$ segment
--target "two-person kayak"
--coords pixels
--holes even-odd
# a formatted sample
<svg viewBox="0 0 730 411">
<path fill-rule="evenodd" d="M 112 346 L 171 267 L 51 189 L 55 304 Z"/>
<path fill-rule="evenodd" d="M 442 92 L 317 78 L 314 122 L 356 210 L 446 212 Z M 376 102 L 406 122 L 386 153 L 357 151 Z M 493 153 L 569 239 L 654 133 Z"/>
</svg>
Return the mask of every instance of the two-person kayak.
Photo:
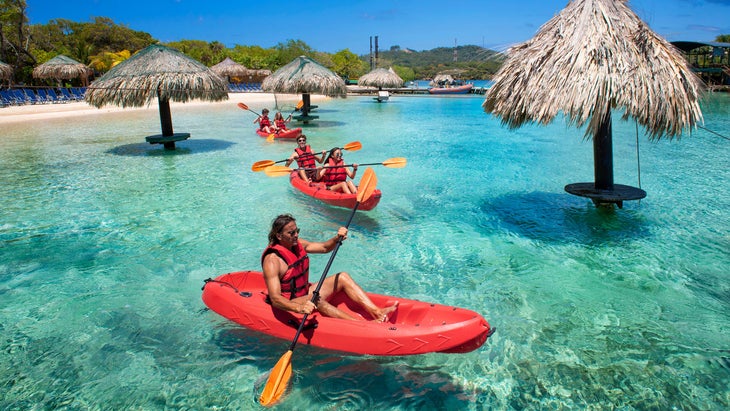
<svg viewBox="0 0 730 411">
<path fill-rule="evenodd" d="M 290 182 L 293 187 L 306 195 L 312 197 L 330 205 L 352 209 L 357 201 L 357 194 L 347 194 L 340 192 L 328 190 L 326 185 L 321 182 L 314 182 L 308 183 L 300 178 L 298 173 L 295 169 L 290 175 Z M 381 198 L 382 194 L 379 189 L 375 189 L 370 198 L 359 205 L 358 210 L 366 211 L 371 210 L 377 206 Z"/>
<path fill-rule="evenodd" d="M 333 350 L 364 355 L 396 356 L 432 353 L 464 353 L 472 351 L 483 345 L 492 331 L 487 321 L 479 314 L 467 309 L 390 296 L 367 293 L 370 299 L 377 305 L 383 307 L 398 303 L 397 309 L 383 322 L 372 321 L 367 313 L 341 292 L 328 301 L 336 307 L 364 321 L 356 321 L 325 317 L 316 312 L 308 316 L 297 343 Z M 206 280 L 203 290 L 202 299 L 209 308 L 224 317 L 247 328 L 290 341 L 294 338 L 302 316 L 272 307 L 267 301 L 267 289 L 261 271 L 243 271 L 225 274 L 213 279 Z"/>
<path fill-rule="evenodd" d="M 266 138 L 273 134 L 275 139 L 295 139 L 302 135 L 302 128 L 292 128 L 294 129 L 289 129 L 282 131 L 274 133 L 267 133 L 259 128 L 256 132 L 259 136 Z"/>
</svg>

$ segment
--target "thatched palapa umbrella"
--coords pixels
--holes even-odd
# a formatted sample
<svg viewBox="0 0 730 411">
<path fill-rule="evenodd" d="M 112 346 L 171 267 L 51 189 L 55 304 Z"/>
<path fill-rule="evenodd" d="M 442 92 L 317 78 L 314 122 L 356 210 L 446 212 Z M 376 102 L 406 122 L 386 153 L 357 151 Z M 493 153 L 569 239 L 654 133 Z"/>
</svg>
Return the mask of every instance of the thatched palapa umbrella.
<svg viewBox="0 0 730 411">
<path fill-rule="evenodd" d="M 162 143 L 168 149 L 174 148 L 174 142 L 189 138 L 189 133 L 173 133 L 169 101 L 185 102 L 195 99 L 211 101 L 219 101 L 228 99 L 226 81 L 201 63 L 174 49 L 159 45 L 151 45 L 116 66 L 88 87 L 85 98 L 88 103 L 98 108 L 110 104 L 126 107 L 139 107 L 150 104 L 156 97 L 158 101 L 162 131 L 161 135 L 146 137 L 151 144 Z"/>
<path fill-rule="evenodd" d="M 391 69 L 377 68 L 358 78 L 358 86 L 377 87 L 380 89 L 384 88 L 394 88 L 401 87 L 404 81 Z"/>
<path fill-rule="evenodd" d="M 267 92 L 291 94 L 302 94 L 304 105 L 301 110 L 303 115 L 295 117 L 306 122 L 309 119 L 316 118 L 316 116 L 307 116 L 310 109 L 310 94 L 320 94 L 332 97 L 346 97 L 346 86 L 344 80 L 336 74 L 312 59 L 305 56 L 300 56 L 276 71 L 265 79 L 262 84 L 262 89 Z"/>
<path fill-rule="evenodd" d="M 230 57 L 226 57 L 224 60 L 217 64 L 210 67 L 210 69 L 220 76 L 224 78 L 229 78 L 229 82 L 231 77 L 241 78 L 247 76 L 251 76 L 256 72 L 245 67 L 245 66 L 234 61 Z"/>
<path fill-rule="evenodd" d="M 47 79 L 49 78 L 59 80 L 68 80 L 80 77 L 83 85 L 86 86 L 88 83 L 88 79 L 92 72 L 91 68 L 71 58 L 64 55 L 59 55 L 34 68 L 32 74 L 34 78 Z"/>
<path fill-rule="evenodd" d="M 0 62 L 0 80 L 10 80 L 12 76 L 13 72 L 13 71 L 12 67 L 8 64 L 1 61 Z"/>
<path fill-rule="evenodd" d="M 402 87 L 403 81 L 391 68 L 387 69 L 383 68 L 377 68 L 358 78 L 358 85 L 368 87 L 378 87 L 378 96 L 374 99 L 378 102 L 383 102 L 389 100 L 389 95 L 388 91 L 383 91 L 382 88 L 393 88 Z"/>
<path fill-rule="evenodd" d="M 532 39 L 511 49 L 507 60 L 496 75 L 483 105 L 484 109 L 502 118 L 502 122 L 514 129 L 528 122 L 550 123 L 559 112 L 563 112 L 570 124 L 580 127 L 587 124 L 586 138 L 593 138 L 595 182 L 570 184 L 565 187 L 567 192 L 591 198 L 596 204 L 618 204 L 620 208 L 623 201 L 643 198 L 646 194 L 642 189 L 614 184 L 612 150 L 611 109 L 623 109 L 623 118 L 633 117 L 648 130 L 650 138 L 657 139 L 667 135 L 670 139 L 703 121 L 699 103 L 702 86 L 679 51 L 652 31 L 626 4 L 625 0 L 575 0 L 543 26 Z"/>
</svg>

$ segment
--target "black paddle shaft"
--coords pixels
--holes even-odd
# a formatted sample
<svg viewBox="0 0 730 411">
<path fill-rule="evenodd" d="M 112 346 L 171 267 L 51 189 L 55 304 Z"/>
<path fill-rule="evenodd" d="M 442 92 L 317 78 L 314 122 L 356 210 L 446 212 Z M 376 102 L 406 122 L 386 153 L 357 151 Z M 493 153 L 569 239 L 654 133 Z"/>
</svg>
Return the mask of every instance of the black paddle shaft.
<svg viewBox="0 0 730 411">
<path fill-rule="evenodd" d="M 319 281 L 313 293 L 313 297 L 310 301 L 314 303 L 319 299 L 319 292 L 327 275 L 328 272 L 342 242 L 342 237 L 339 237 Z M 304 314 L 300 324 L 291 344 L 288 350 L 293 351 L 298 341 L 298 339 L 304 327 L 308 314 Z M 359 200 L 355 205 L 344 228 L 348 228 L 360 204 Z"/>
</svg>

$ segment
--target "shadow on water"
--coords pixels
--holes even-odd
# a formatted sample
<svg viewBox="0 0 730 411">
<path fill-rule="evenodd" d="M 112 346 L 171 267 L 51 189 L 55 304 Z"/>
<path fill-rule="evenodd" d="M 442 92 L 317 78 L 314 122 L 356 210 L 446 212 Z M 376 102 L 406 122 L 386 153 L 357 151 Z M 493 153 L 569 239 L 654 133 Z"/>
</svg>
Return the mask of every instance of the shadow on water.
<svg viewBox="0 0 730 411">
<path fill-rule="evenodd" d="M 173 150 L 166 150 L 159 144 L 150 144 L 145 142 L 123 145 L 107 150 L 107 153 L 124 156 L 172 156 L 194 154 L 224 150 L 237 143 L 228 141 L 212 139 L 196 139 L 194 140 L 188 140 L 176 143 L 176 148 Z"/>
<path fill-rule="evenodd" d="M 296 201 L 306 210 L 308 214 L 319 216 L 324 220 L 333 222 L 344 226 L 349 218 L 352 211 L 351 209 L 342 208 L 329 205 L 298 192 L 295 195 Z M 368 232 L 376 232 L 381 229 L 378 220 L 369 215 L 370 211 L 365 211 L 359 210 L 353 218 L 351 225 L 352 228 L 360 229 L 364 229 Z"/>
<path fill-rule="evenodd" d="M 497 227 L 530 239 L 558 243 L 605 244 L 647 237 L 651 235 L 648 222 L 640 211 L 633 207 L 638 207 L 638 202 L 625 203 L 624 209 L 601 207 L 595 207 L 590 200 L 562 193 L 531 192 L 509 194 L 485 201 L 479 206 L 484 215 L 483 226 L 492 231 Z"/>
<path fill-rule="evenodd" d="M 278 403 L 283 407 L 300 402 L 301 398 L 316 398 L 318 403 L 329 403 L 331 409 L 466 409 L 490 393 L 464 386 L 462 382 L 435 366 L 424 366 L 403 357 L 377 357 L 352 355 L 299 344 L 293 356 L 293 374 L 289 382 L 287 392 Z M 245 364 L 257 367 L 261 374 L 252 388 L 252 397 L 257 398 L 268 378 L 270 370 L 286 350 L 289 341 L 266 336 L 243 328 L 222 327 L 215 335 L 212 342 L 239 365 Z"/>
<path fill-rule="evenodd" d="M 346 122 L 336 121 L 317 120 L 306 124 L 299 122 L 295 123 L 292 127 L 301 127 L 305 129 L 312 128 L 321 128 L 338 127 L 346 125 Z"/>
</svg>

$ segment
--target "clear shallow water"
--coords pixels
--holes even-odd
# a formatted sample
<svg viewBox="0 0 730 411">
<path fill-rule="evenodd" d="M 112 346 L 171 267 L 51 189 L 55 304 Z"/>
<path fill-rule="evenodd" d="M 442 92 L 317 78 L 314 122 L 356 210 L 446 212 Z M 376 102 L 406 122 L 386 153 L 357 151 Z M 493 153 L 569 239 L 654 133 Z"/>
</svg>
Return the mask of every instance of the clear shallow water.
<svg viewBox="0 0 730 411">
<path fill-rule="evenodd" d="M 349 270 L 368 290 L 470 308 L 482 313 L 498 331 L 481 349 L 468 354 L 386 358 L 346 356 L 300 345 L 295 350 L 291 392 L 278 409 L 669 409 L 727 409 L 730 404 L 730 284 L 730 244 L 729 141 L 701 130 L 678 141 L 649 142 L 640 135 L 641 185 L 649 194 L 642 202 L 627 202 L 622 210 L 598 210 L 587 200 L 564 193 L 564 184 L 593 180 L 592 148 L 579 131 L 558 122 L 547 127 L 529 126 L 511 132 L 480 110 L 483 97 L 394 97 L 384 105 L 365 97 L 319 102 L 321 121 L 305 129 L 315 150 L 361 140 L 363 150 L 345 153 L 345 160 L 364 163 L 402 156 L 410 160 L 406 169 L 375 168 L 384 198 L 375 210 L 358 214 L 330 272 Z M 230 103 L 200 107 L 173 107 L 174 130 L 192 132 L 173 154 L 144 143 L 144 136 L 159 133 L 158 113 L 130 112 L 4 127 L 0 144 L 0 409 L 257 409 L 256 396 L 270 369 L 289 344 L 239 328 L 207 310 L 199 297 L 203 279 L 231 271 L 257 268 L 271 219 L 283 211 L 296 215 L 304 238 L 323 239 L 345 223 L 350 212 L 313 203 L 293 191 L 286 178 L 273 179 L 249 170 L 255 160 L 286 158 L 292 143 L 267 143 L 251 130 L 252 115 Z M 614 120 L 615 183 L 638 186 L 635 123 Z M 707 128 L 730 136 L 730 97 L 720 93 L 704 104 Z M 328 256 L 314 256 L 313 274 L 319 276 Z"/>
</svg>

